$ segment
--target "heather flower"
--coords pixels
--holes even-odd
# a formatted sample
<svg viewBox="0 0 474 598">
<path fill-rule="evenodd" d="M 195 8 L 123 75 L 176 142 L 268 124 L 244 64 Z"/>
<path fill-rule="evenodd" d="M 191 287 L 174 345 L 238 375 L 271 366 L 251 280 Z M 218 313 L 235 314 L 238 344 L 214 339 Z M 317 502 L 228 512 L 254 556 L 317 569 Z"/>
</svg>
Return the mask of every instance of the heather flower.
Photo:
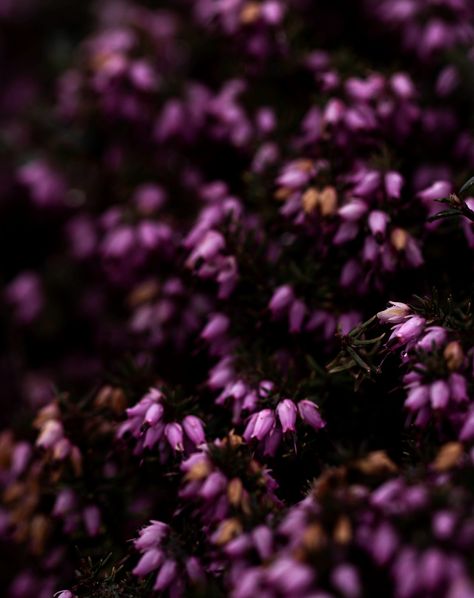
<svg viewBox="0 0 474 598">
<path fill-rule="evenodd" d="M 363 214 L 367 211 L 368 207 L 366 203 L 362 200 L 358 199 L 353 199 L 338 209 L 338 213 L 344 220 L 351 221 L 356 221 L 360 219 Z"/>
<path fill-rule="evenodd" d="M 271 409 L 265 409 L 252 416 L 249 423 L 249 427 L 247 429 L 247 433 L 243 436 L 249 435 L 249 438 L 257 438 L 259 441 L 265 438 L 275 424 L 275 419 L 274 414 Z"/>
<path fill-rule="evenodd" d="M 404 321 L 409 314 L 410 314 L 410 310 L 409 306 L 403 303 L 390 301 L 391 307 L 377 313 L 377 316 L 381 322 L 386 323 L 395 324 L 399 324 Z"/>
<path fill-rule="evenodd" d="M 209 342 L 212 342 L 221 337 L 227 332 L 230 323 L 228 318 L 222 314 L 214 314 L 211 318 L 201 334 L 202 338 L 203 338 Z"/>
<path fill-rule="evenodd" d="M 304 303 L 300 300 L 295 300 L 291 305 L 289 312 L 289 324 L 290 332 L 295 333 L 300 332 L 303 324 L 307 309 Z"/>
<path fill-rule="evenodd" d="M 83 511 L 83 518 L 85 527 L 88 535 L 92 537 L 97 535 L 99 533 L 101 522 L 101 517 L 99 509 L 96 505 L 88 505 Z"/>
<path fill-rule="evenodd" d="M 403 303 L 390 301 L 391 307 L 388 308 L 380 312 L 378 312 L 377 316 L 381 322 L 386 323 L 395 324 L 399 324 L 404 321 L 406 317 L 410 314 L 410 310 L 409 306 Z"/>
<path fill-rule="evenodd" d="M 474 240 L 472 181 L 474 142 L 469 114 L 469 72 L 474 60 L 474 8 L 468 0 L 364 0 L 346 14 L 330 4 L 296 0 L 198 0 L 180 5 L 108 1 L 64 19 L 56 2 L 43 14 L 36 0 L 0 3 L 6 50 L 27 31 L 31 40 L 6 65 L 0 93 L 1 143 L 6 160 L 0 176 L 4 253 L 8 253 L 2 295 L 12 317 L 4 319 L 2 432 L 0 436 L 0 539 L 9 546 L 0 583 L 13 598 L 156 592 L 176 597 L 220 593 L 234 598 L 364 596 L 391 593 L 398 598 L 473 595 L 470 556 L 474 540 L 471 480 L 474 436 L 472 314 L 468 281 Z M 150 521 L 135 537 L 136 559 L 114 562 L 142 521 Z M 416 308 L 393 301 L 373 319 L 374 305 L 384 305 L 395 289 L 403 297 L 418 297 Z M 349 28 L 367 33 L 367 45 L 351 44 L 339 51 Z M 384 41 L 383 72 L 365 49 Z M 104 511 L 113 505 L 115 528 L 110 530 Z M 210 56 L 219 56 L 219 69 L 205 69 Z M 54 60 L 38 67 L 35 53 Z M 59 37 L 67 49 L 56 61 Z M 381 448 L 364 456 L 367 445 Z"/>
<path fill-rule="evenodd" d="M 164 431 L 166 437 L 171 447 L 176 451 L 184 451 L 183 438 L 183 430 L 181 425 L 175 422 L 166 425 Z"/>
<path fill-rule="evenodd" d="M 161 567 L 156 579 L 153 589 L 157 591 L 161 591 L 166 589 L 175 580 L 177 573 L 177 569 L 176 562 L 171 560 L 166 560 Z"/>
<path fill-rule="evenodd" d="M 375 237 L 384 237 L 385 233 L 388 222 L 388 218 L 387 214 L 381 211 L 372 211 L 368 217 L 368 224 L 370 229 L 372 233 Z"/>
<path fill-rule="evenodd" d="M 204 427 L 202 422 L 198 417 L 191 415 L 187 415 L 183 420 L 182 425 L 185 432 L 189 439 L 197 446 L 205 442 L 205 438 Z"/>
<path fill-rule="evenodd" d="M 15 316 L 21 323 L 29 324 L 33 322 L 41 313 L 44 307 L 44 299 L 41 281 L 37 275 L 32 272 L 24 272 L 12 281 L 7 287 L 5 291 L 5 297 L 8 303 L 13 307 Z"/>
<path fill-rule="evenodd" d="M 293 301 L 294 296 L 293 291 L 288 285 L 284 285 L 277 288 L 274 293 L 271 299 L 269 304 L 269 308 L 273 315 L 280 313 L 287 308 Z"/>
<path fill-rule="evenodd" d="M 385 179 L 385 187 L 388 197 L 396 199 L 400 198 L 402 188 L 404 183 L 404 179 L 400 173 L 394 171 L 386 172 Z"/>
<path fill-rule="evenodd" d="M 426 324 L 426 320 L 419 316 L 414 315 L 409 317 L 402 323 L 396 326 L 393 331 L 390 339 L 396 339 L 405 345 L 411 341 L 416 340 L 424 329 Z"/>
<path fill-rule="evenodd" d="M 319 430 L 325 426 L 325 423 L 321 416 L 317 407 L 312 401 L 305 399 L 298 402 L 298 409 L 300 416 L 304 422 L 311 426 L 316 430 Z"/>
<path fill-rule="evenodd" d="M 295 430 L 296 417 L 297 413 L 297 408 L 294 402 L 289 399 L 285 399 L 277 405 L 276 411 L 278 415 L 282 428 L 283 433 L 290 431 L 294 432 Z"/>
</svg>

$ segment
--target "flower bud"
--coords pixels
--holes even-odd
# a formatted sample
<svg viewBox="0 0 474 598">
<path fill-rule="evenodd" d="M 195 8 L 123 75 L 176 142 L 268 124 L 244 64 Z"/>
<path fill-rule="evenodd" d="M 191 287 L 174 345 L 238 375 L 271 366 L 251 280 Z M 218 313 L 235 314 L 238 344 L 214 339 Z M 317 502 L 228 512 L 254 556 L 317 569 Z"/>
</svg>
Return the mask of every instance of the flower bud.
<svg viewBox="0 0 474 598">
<path fill-rule="evenodd" d="M 200 489 L 199 494 L 201 497 L 207 500 L 211 500 L 221 493 L 226 489 L 227 483 L 227 479 L 222 473 L 218 472 L 212 472 L 207 478 Z"/>
<path fill-rule="evenodd" d="M 366 203 L 362 200 L 358 199 L 352 199 L 351 201 L 339 208 L 338 213 L 343 220 L 350 221 L 356 221 L 360 219 L 362 215 L 366 212 L 368 208 Z"/>
<path fill-rule="evenodd" d="M 201 420 L 195 416 L 189 415 L 183 419 L 182 424 L 184 430 L 189 439 L 197 446 L 205 442 L 205 436 L 203 424 Z"/>
<path fill-rule="evenodd" d="M 368 221 L 369 228 L 372 233 L 376 238 L 385 236 L 386 229 L 389 219 L 388 215 L 384 211 L 374 210 L 369 214 Z"/>
<path fill-rule="evenodd" d="M 173 560 L 166 560 L 162 566 L 157 576 L 153 589 L 157 591 L 161 591 L 164 590 L 175 580 L 177 572 L 177 563 Z"/>
<path fill-rule="evenodd" d="M 134 575 L 141 577 L 148 575 L 151 571 L 155 570 L 160 566 L 163 561 L 163 552 L 156 548 L 151 548 L 145 552 L 141 558 L 138 563 L 132 571 Z"/>
<path fill-rule="evenodd" d="M 217 339 L 226 333 L 229 327 L 230 321 L 228 317 L 223 314 L 218 314 L 213 315 L 201 333 L 201 337 L 207 341 L 211 342 Z"/>
<path fill-rule="evenodd" d="M 154 426 L 161 420 L 164 410 L 163 404 L 157 403 L 153 403 L 148 409 L 145 416 L 145 422 L 150 426 Z"/>
<path fill-rule="evenodd" d="M 394 331 L 390 338 L 396 338 L 403 343 L 407 343 L 415 339 L 420 335 L 424 328 L 426 323 L 425 319 L 419 316 L 411 316 L 411 317 L 394 330 Z"/>
<path fill-rule="evenodd" d="M 322 429 L 325 425 L 325 423 L 321 416 L 317 407 L 313 402 L 307 399 L 303 399 L 298 404 L 298 409 L 300 416 L 303 420 L 306 423 L 312 427 L 316 430 Z"/>
<path fill-rule="evenodd" d="M 461 345 L 458 341 L 452 341 L 446 345 L 443 353 L 448 369 L 452 370 L 456 370 L 460 368 L 464 360 L 464 356 L 463 351 Z"/>
<path fill-rule="evenodd" d="M 450 396 L 450 392 L 448 384 L 443 380 L 439 380 L 430 385 L 430 398 L 433 409 L 443 409 L 447 406 Z"/>
<path fill-rule="evenodd" d="M 302 326 L 306 313 L 306 307 L 303 301 L 299 300 L 295 300 L 292 304 L 290 308 L 289 316 L 290 332 L 293 333 L 297 333 L 301 331 Z"/>
<path fill-rule="evenodd" d="M 259 441 L 266 437 L 274 425 L 275 419 L 274 412 L 270 409 L 264 409 L 257 414 L 255 421 L 255 425 L 252 433 L 251 434 L 251 438 L 257 438 Z"/>
<path fill-rule="evenodd" d="M 399 199 L 401 194 L 401 189 L 403 185 L 404 181 L 403 177 L 399 172 L 391 171 L 386 173 L 384 181 L 385 183 L 385 189 L 388 197 L 392 198 Z"/>
<path fill-rule="evenodd" d="M 90 505 L 83 510 L 83 519 L 86 530 L 89 536 L 94 537 L 99 533 L 101 522 L 101 515 L 98 507 L 94 505 Z"/>
<path fill-rule="evenodd" d="M 291 399 L 285 399 L 277 405 L 276 409 L 282 428 L 283 433 L 290 431 L 294 432 L 297 412 L 297 408 L 295 404 Z"/>
<path fill-rule="evenodd" d="M 269 304 L 269 308 L 273 315 L 286 309 L 294 299 L 293 289 L 288 285 L 284 285 L 277 288 L 274 293 L 271 299 Z"/>
<path fill-rule="evenodd" d="M 383 323 L 398 324 L 402 322 L 409 314 L 410 310 L 409 306 L 403 303 L 390 301 L 391 307 L 377 313 L 378 319 Z"/>
<path fill-rule="evenodd" d="M 47 449 L 52 447 L 62 438 L 64 433 L 62 424 L 58 421 L 53 419 L 46 422 L 42 429 L 40 434 L 36 442 L 36 445 Z"/>
<path fill-rule="evenodd" d="M 173 450 L 178 451 L 184 451 L 183 440 L 183 429 L 179 423 L 174 422 L 166 425 L 165 428 L 165 435 L 167 439 Z"/>
</svg>

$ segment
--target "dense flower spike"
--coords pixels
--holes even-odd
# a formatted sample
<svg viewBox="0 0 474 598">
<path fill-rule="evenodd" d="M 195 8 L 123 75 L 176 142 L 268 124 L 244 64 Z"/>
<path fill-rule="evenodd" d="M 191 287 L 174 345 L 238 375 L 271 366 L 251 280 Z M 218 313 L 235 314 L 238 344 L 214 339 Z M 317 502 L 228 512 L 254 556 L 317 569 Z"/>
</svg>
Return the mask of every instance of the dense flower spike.
<svg viewBox="0 0 474 598">
<path fill-rule="evenodd" d="M 365 596 L 453 598 L 473 596 L 474 315 L 472 305 L 472 251 L 474 247 L 474 136 L 472 132 L 474 53 L 474 8 L 471 0 L 365 0 L 321 2 L 306 0 L 112 0 L 77 3 L 0 0 L 2 86 L 0 90 L 0 197 L 4 266 L 1 279 L 2 324 L 0 463 L 0 587 L 7 598 L 105 598 L 111 596 L 230 596 L 234 598 L 361 598 Z"/>
</svg>

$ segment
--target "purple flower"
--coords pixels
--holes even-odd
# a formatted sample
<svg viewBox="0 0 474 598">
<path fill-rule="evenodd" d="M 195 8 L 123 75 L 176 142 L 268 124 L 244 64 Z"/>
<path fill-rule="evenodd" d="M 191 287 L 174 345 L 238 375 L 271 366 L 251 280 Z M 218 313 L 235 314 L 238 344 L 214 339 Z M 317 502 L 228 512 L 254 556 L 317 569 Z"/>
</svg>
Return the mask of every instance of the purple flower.
<svg viewBox="0 0 474 598">
<path fill-rule="evenodd" d="M 275 290 L 269 304 L 269 308 L 273 315 L 281 312 L 287 308 L 294 300 L 294 296 L 292 288 L 288 285 L 283 285 Z"/>
<path fill-rule="evenodd" d="M 227 479 L 221 472 L 215 471 L 210 474 L 205 481 L 200 490 L 199 493 L 201 497 L 207 500 L 213 499 L 218 495 L 225 490 L 227 483 Z"/>
<path fill-rule="evenodd" d="M 472 441 L 474 438 L 474 411 L 471 411 L 466 420 L 460 432 L 459 437 L 461 441 Z"/>
<path fill-rule="evenodd" d="M 142 551 L 147 551 L 154 547 L 158 546 L 163 538 L 168 534 L 169 526 L 163 522 L 157 521 L 152 521 L 151 524 L 139 531 L 139 538 L 134 540 L 135 549 Z"/>
<path fill-rule="evenodd" d="M 416 339 L 421 333 L 424 329 L 426 322 L 426 320 L 420 316 L 414 316 L 410 317 L 403 323 L 396 327 L 390 338 L 390 339 L 394 338 L 398 339 L 402 343 L 407 343 L 411 341 Z"/>
<path fill-rule="evenodd" d="M 253 430 L 251 433 L 251 438 L 256 438 L 260 440 L 264 439 L 273 427 L 275 423 L 275 416 L 272 410 L 267 408 L 263 410 L 256 414 Z"/>
<path fill-rule="evenodd" d="M 401 174 L 395 171 L 391 171 L 386 173 L 385 178 L 385 187 L 388 197 L 392 198 L 399 199 L 401 194 L 401 190 L 403 186 L 404 180 Z"/>
<path fill-rule="evenodd" d="M 15 311 L 15 317 L 22 323 L 28 324 L 34 321 L 40 314 L 44 306 L 44 300 L 41 282 L 37 274 L 30 272 L 23 272 L 12 281 L 7 287 L 5 291 L 5 297 L 8 303 L 12 305 Z"/>
<path fill-rule="evenodd" d="M 289 313 L 290 333 L 297 333 L 301 331 L 302 326 L 306 313 L 306 307 L 303 301 L 299 300 L 295 300 L 291 305 Z"/>
<path fill-rule="evenodd" d="M 205 442 L 205 436 L 203 424 L 201 420 L 195 416 L 189 415 L 184 418 L 182 422 L 182 426 L 186 434 L 191 441 L 197 446 Z"/>
<path fill-rule="evenodd" d="M 386 323 L 395 324 L 399 324 L 404 321 L 409 314 L 410 310 L 409 306 L 404 303 L 398 302 L 390 301 L 391 307 L 377 313 L 377 316 L 381 322 Z"/>
<path fill-rule="evenodd" d="M 284 399 L 277 405 L 276 409 L 282 428 L 283 433 L 286 433 L 288 431 L 294 432 L 297 412 L 297 408 L 295 404 L 292 400 L 288 399 Z"/>
<path fill-rule="evenodd" d="M 156 548 L 151 548 L 145 552 L 133 570 L 133 574 L 142 577 L 148 575 L 151 571 L 155 570 L 162 564 L 164 556 L 162 551 Z"/>
<path fill-rule="evenodd" d="M 53 515 L 61 517 L 65 515 L 69 512 L 73 510 L 76 505 L 76 496 L 73 491 L 69 488 L 64 488 L 57 496 L 54 504 L 53 511 Z"/>
<path fill-rule="evenodd" d="M 367 212 L 368 208 L 366 203 L 362 200 L 358 199 L 352 199 L 350 202 L 342 206 L 338 211 L 339 214 L 343 220 L 352 221 L 356 221 L 360 219 L 363 214 Z"/>
<path fill-rule="evenodd" d="M 446 181 L 437 181 L 429 187 L 423 190 L 418 193 L 418 197 L 422 200 L 426 202 L 430 202 L 437 199 L 448 196 L 451 191 L 451 184 Z"/>
<path fill-rule="evenodd" d="M 303 399 L 298 404 L 298 409 L 300 416 L 304 422 L 311 426 L 316 430 L 322 429 L 325 425 L 325 423 L 321 416 L 317 407 L 313 402 L 307 399 Z"/>
<path fill-rule="evenodd" d="M 86 528 L 88 535 L 92 537 L 96 536 L 99 532 L 101 523 L 101 515 L 99 510 L 97 506 L 93 505 L 90 505 L 83 510 L 83 516 L 84 524 Z"/>
<path fill-rule="evenodd" d="M 169 559 L 164 562 L 156 578 L 156 580 L 153 589 L 157 591 L 162 591 L 166 589 L 176 579 L 177 571 L 177 565 L 175 561 Z"/>
<path fill-rule="evenodd" d="M 176 451 L 184 451 L 183 440 L 183 431 L 182 426 L 178 423 L 174 422 L 166 425 L 165 428 L 165 435 L 171 447 Z"/>
<path fill-rule="evenodd" d="M 202 583 L 205 578 L 205 573 L 202 565 L 197 557 L 191 556 L 186 561 L 186 571 L 189 577 L 193 583 Z"/>
<path fill-rule="evenodd" d="M 264 560 L 269 559 L 272 553 L 273 543 L 273 537 L 272 533 L 268 527 L 264 525 L 259 525 L 253 530 L 252 534 L 252 538 L 261 559 Z"/>
<path fill-rule="evenodd" d="M 430 398 L 433 409 L 442 409 L 446 407 L 448 403 L 450 395 L 449 385 L 443 380 L 439 380 L 430 385 Z"/>
<path fill-rule="evenodd" d="M 421 339 L 417 341 L 417 347 L 418 347 L 426 351 L 429 351 L 441 345 L 445 342 L 447 335 L 447 331 L 443 328 L 438 326 L 434 326 L 427 329 L 427 332 Z"/>
<path fill-rule="evenodd" d="M 430 395 L 429 391 L 427 386 L 419 386 L 411 389 L 405 402 L 405 406 L 409 409 L 415 411 L 419 410 L 428 403 Z"/>
<path fill-rule="evenodd" d="M 452 373 L 449 378 L 448 383 L 449 381 L 450 392 L 452 399 L 457 402 L 464 402 L 468 400 L 467 387 L 467 383 L 466 379 L 463 375 L 456 373 Z"/>
<path fill-rule="evenodd" d="M 356 569 L 352 565 L 346 564 L 341 564 L 336 567 L 332 573 L 331 580 L 333 584 L 342 594 L 348 598 L 358 598 L 361 594 L 361 588 L 359 576 Z"/>
<path fill-rule="evenodd" d="M 310 567 L 302 563 L 298 563 L 289 557 L 283 557 L 273 562 L 268 569 L 267 576 L 269 581 L 286 596 L 292 596 L 304 594 L 307 589 L 313 580 L 314 574 Z"/>
<path fill-rule="evenodd" d="M 370 229 L 372 233 L 375 237 L 382 237 L 385 235 L 386 229 L 389 219 L 388 215 L 384 212 L 376 210 L 369 213 L 368 224 Z"/>
<path fill-rule="evenodd" d="M 40 434 L 36 442 L 36 445 L 47 449 L 52 448 L 57 442 L 63 438 L 64 432 L 62 424 L 56 420 L 52 419 L 47 421 L 42 429 Z"/>
<path fill-rule="evenodd" d="M 384 522 L 379 526 L 371 539 L 370 550 L 372 551 L 373 557 L 379 566 L 385 565 L 392 557 L 398 547 L 399 541 L 397 534 L 390 524 Z"/>
<path fill-rule="evenodd" d="M 155 403 L 150 406 L 146 412 L 145 417 L 145 421 L 149 426 L 154 426 L 161 420 L 164 410 L 163 405 L 159 403 Z"/>
<path fill-rule="evenodd" d="M 209 342 L 212 342 L 221 337 L 226 333 L 229 327 L 230 321 L 228 317 L 223 314 L 214 314 L 210 319 L 204 329 L 201 333 L 201 337 Z"/>
</svg>

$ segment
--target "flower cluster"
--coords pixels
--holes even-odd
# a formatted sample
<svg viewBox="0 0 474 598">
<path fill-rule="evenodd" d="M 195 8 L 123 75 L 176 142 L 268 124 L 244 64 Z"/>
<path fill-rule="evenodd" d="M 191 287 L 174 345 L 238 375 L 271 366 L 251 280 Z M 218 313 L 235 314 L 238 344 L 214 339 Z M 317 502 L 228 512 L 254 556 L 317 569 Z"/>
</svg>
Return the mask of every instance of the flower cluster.
<svg viewBox="0 0 474 598">
<path fill-rule="evenodd" d="M 111 596 L 230 596 L 234 598 L 361 598 L 365 596 L 463 598 L 474 594 L 473 552 L 474 330 L 472 252 L 474 248 L 474 11 L 472 0 L 335 0 L 164 0 L 158 4 L 142 0 L 85 0 L 73 7 L 59 0 L 0 0 L 2 86 L 0 90 L 0 242 L 6 262 L 1 275 L 0 544 L 0 587 L 7 598 L 107 598 Z"/>
</svg>

